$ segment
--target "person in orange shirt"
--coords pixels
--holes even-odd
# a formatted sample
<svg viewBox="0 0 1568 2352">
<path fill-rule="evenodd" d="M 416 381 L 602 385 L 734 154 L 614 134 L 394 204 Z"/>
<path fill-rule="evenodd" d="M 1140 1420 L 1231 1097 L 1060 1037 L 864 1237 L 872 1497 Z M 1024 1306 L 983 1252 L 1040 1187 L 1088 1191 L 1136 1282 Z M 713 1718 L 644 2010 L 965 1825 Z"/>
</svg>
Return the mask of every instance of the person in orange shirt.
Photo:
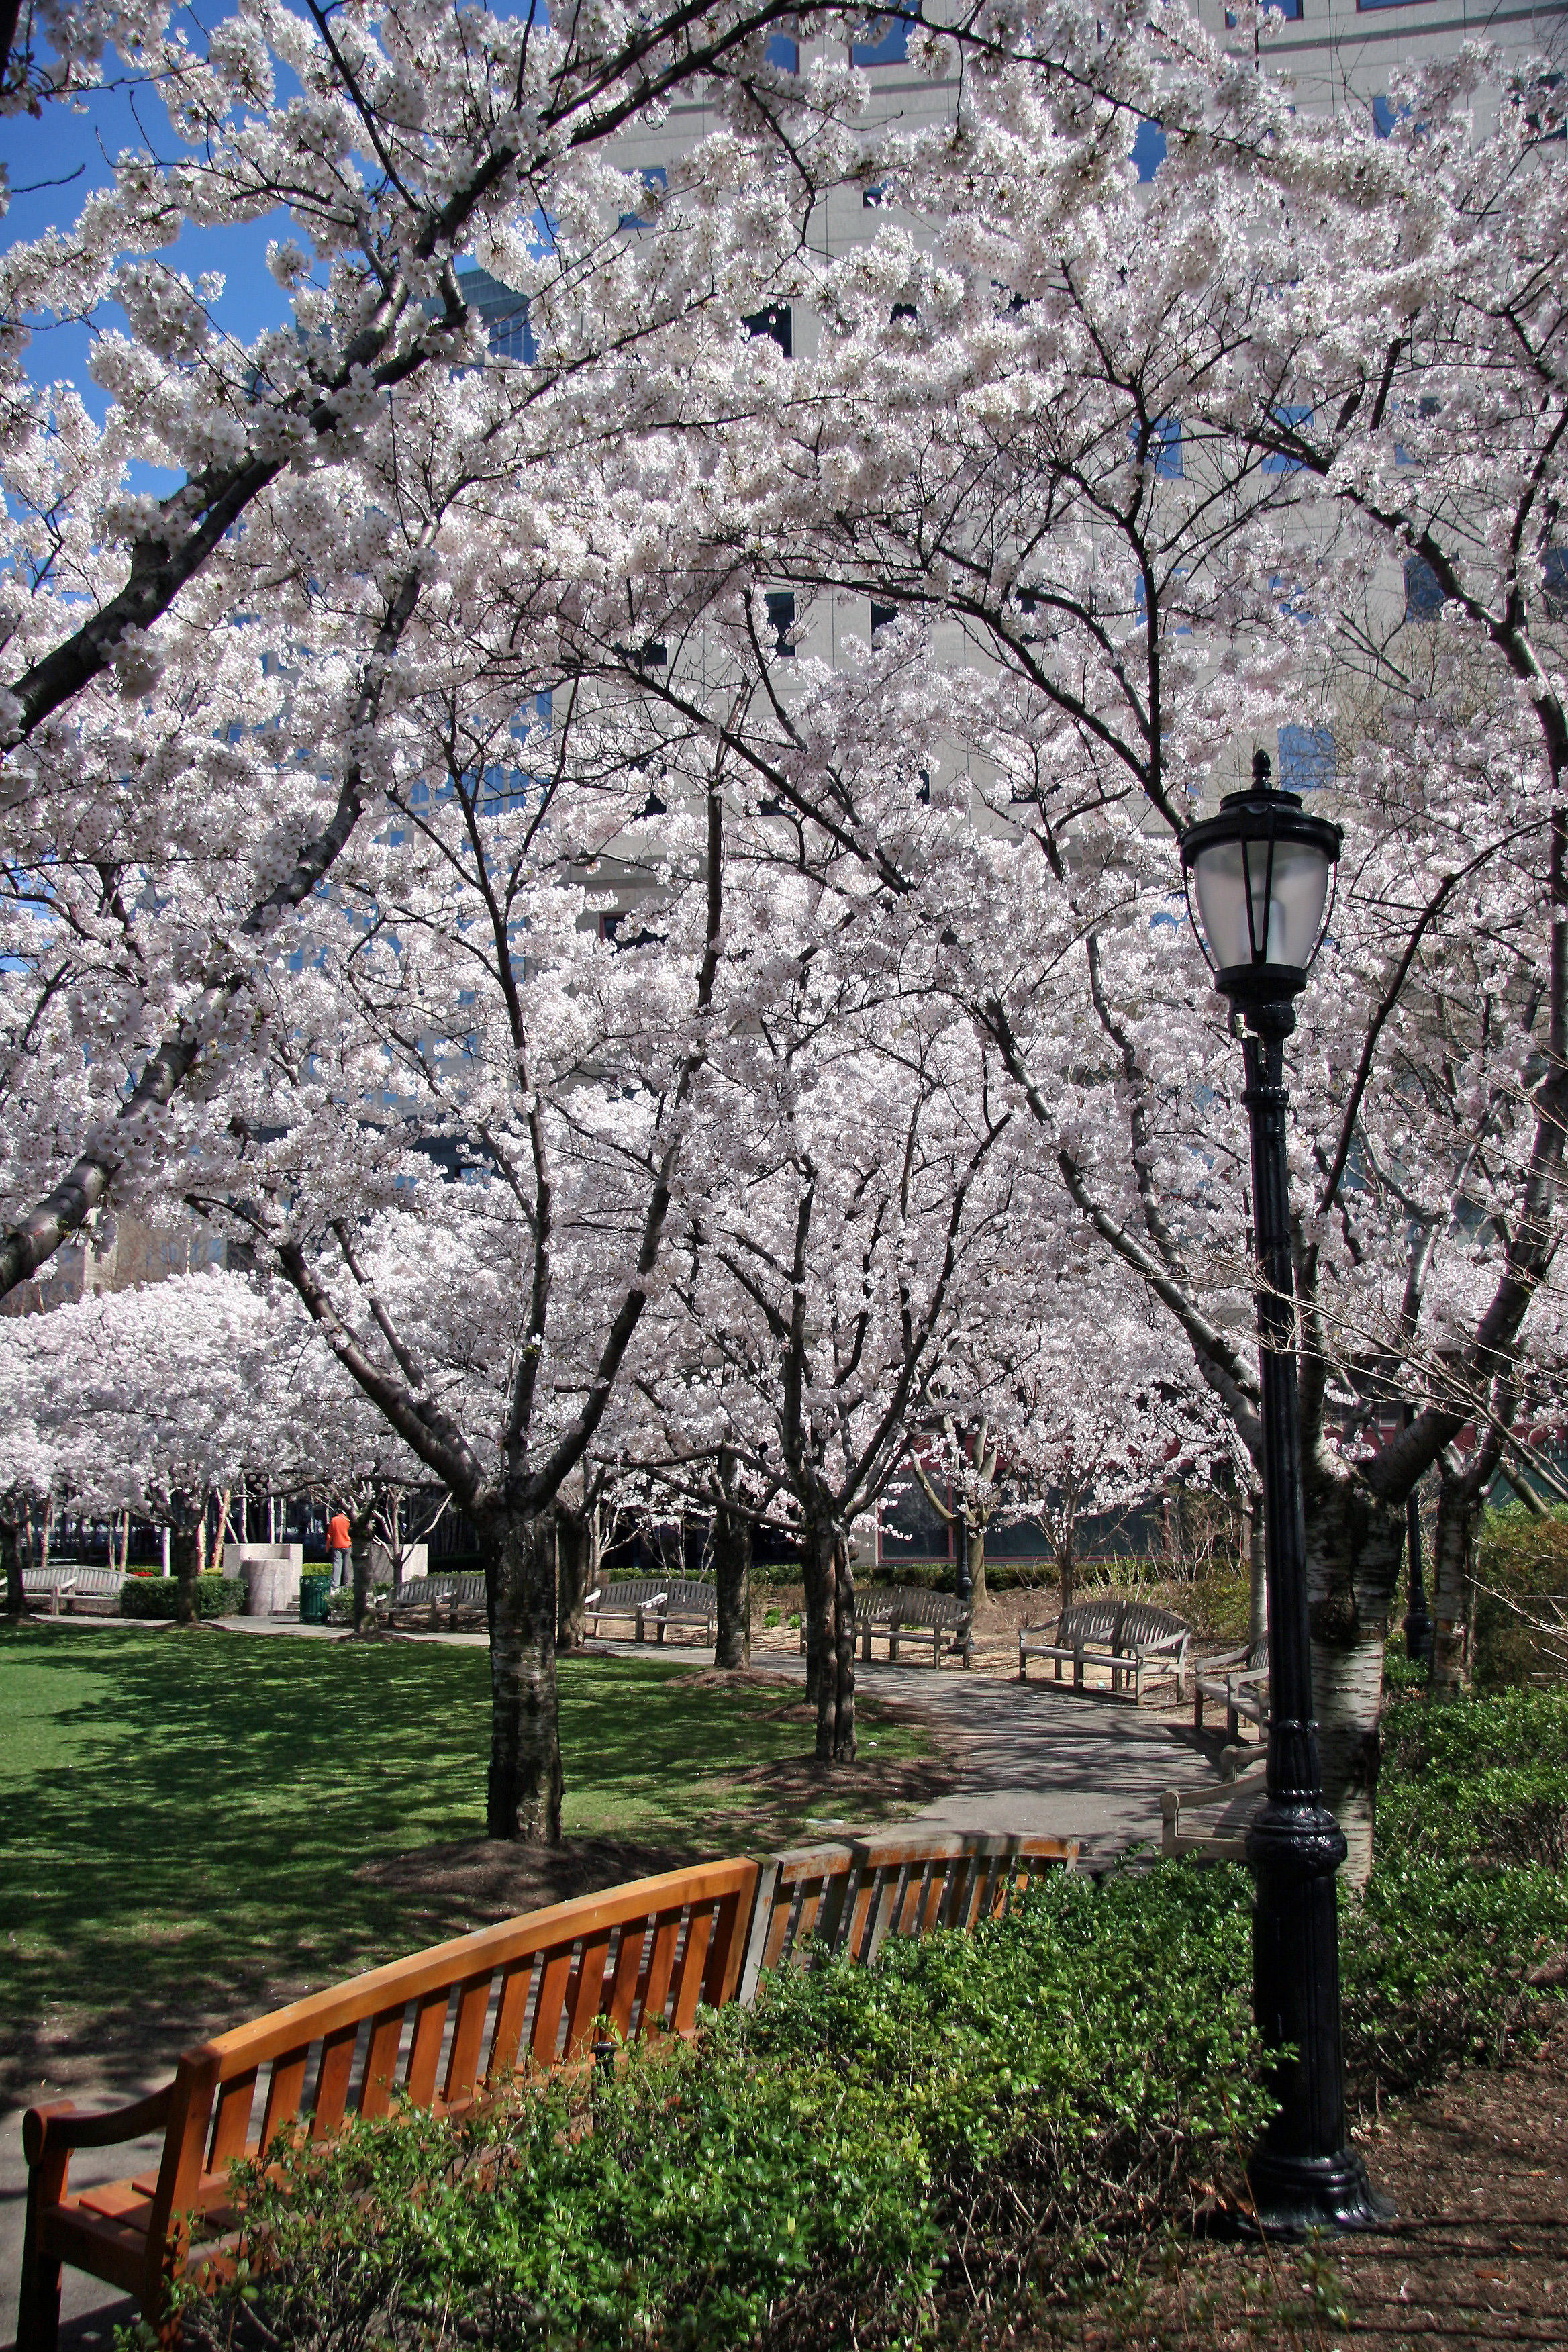
<svg viewBox="0 0 1568 2352">
<path fill-rule="evenodd" d="M 325 1538 L 332 1561 L 331 1586 L 334 1590 L 348 1581 L 352 1538 L 349 1518 L 340 1507 L 329 1519 Z"/>
</svg>

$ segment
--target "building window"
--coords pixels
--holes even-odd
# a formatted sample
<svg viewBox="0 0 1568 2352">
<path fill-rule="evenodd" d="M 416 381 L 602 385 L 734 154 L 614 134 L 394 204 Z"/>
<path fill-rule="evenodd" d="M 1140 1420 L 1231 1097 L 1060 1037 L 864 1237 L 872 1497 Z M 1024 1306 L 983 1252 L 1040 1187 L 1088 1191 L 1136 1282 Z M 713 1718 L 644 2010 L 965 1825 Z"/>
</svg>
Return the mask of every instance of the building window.
<svg viewBox="0 0 1568 2352">
<path fill-rule="evenodd" d="M 788 633 L 795 627 L 796 619 L 796 599 L 794 592 L 767 592 L 764 598 L 768 632 L 772 641 L 772 650 L 782 658 L 794 658 L 795 646 L 788 641 Z"/>
<path fill-rule="evenodd" d="M 1405 560 L 1404 566 L 1405 600 L 1405 619 L 1409 621 L 1432 619 L 1439 614 L 1446 600 L 1437 574 L 1428 561 L 1421 556 L 1411 556 Z"/>
<path fill-rule="evenodd" d="M 742 322 L 751 339 L 765 338 L 773 341 L 784 357 L 793 358 L 793 312 L 790 304 L 771 304 L 755 313 L 743 317 Z"/>
<path fill-rule="evenodd" d="M 864 29 L 868 37 L 851 43 L 851 62 L 858 67 L 877 67 L 907 60 L 909 21 L 919 18 L 919 0 L 900 0 L 891 11 L 878 11 L 868 15 Z"/>
<path fill-rule="evenodd" d="M 1365 12 L 1396 5 L 1415 5 L 1415 0 L 1356 0 L 1357 12 Z"/>
<path fill-rule="evenodd" d="M 1141 120 L 1132 145 L 1131 152 L 1140 183 L 1152 182 L 1167 152 L 1166 137 L 1162 128 L 1151 120 Z"/>
<path fill-rule="evenodd" d="M 1289 21 L 1301 21 L 1303 16 L 1303 0 L 1268 0 L 1268 6 Z M 1233 11 L 1226 9 L 1225 19 L 1227 29 L 1235 29 L 1237 20 Z"/>
<path fill-rule="evenodd" d="M 1296 427 L 1310 425 L 1313 412 L 1310 405 L 1282 405 L 1271 411 L 1271 423 L 1278 428 L 1287 433 L 1293 432 Z M 1301 469 L 1305 461 L 1282 452 L 1269 452 L 1262 459 L 1262 471 L 1270 474 L 1284 474 Z"/>
<path fill-rule="evenodd" d="M 1335 741 L 1331 728 L 1286 725 L 1279 729 L 1279 777 L 1281 789 L 1301 794 L 1331 785 L 1336 772 Z"/>
<path fill-rule="evenodd" d="M 799 42 L 786 34 L 773 33 L 768 37 L 765 52 L 766 62 L 777 70 L 798 75 L 800 56 Z"/>
<path fill-rule="evenodd" d="M 887 200 L 885 184 L 879 183 L 863 188 L 862 198 L 863 209 L 879 209 Z"/>
<path fill-rule="evenodd" d="M 894 604 L 880 602 L 874 598 L 870 602 L 870 625 L 872 639 L 874 644 L 879 630 L 895 623 L 899 616 L 899 608 Z"/>
<path fill-rule="evenodd" d="M 1548 546 L 1543 556 L 1543 599 L 1547 616 L 1555 621 L 1568 620 L 1568 542 Z"/>
</svg>

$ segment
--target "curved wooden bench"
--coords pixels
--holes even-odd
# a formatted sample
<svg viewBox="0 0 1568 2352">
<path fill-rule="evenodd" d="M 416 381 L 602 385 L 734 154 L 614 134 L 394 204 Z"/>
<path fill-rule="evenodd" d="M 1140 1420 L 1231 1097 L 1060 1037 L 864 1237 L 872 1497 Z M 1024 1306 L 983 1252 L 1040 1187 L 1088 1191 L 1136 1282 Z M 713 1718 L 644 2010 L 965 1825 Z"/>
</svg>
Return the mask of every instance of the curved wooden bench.
<svg viewBox="0 0 1568 2352">
<path fill-rule="evenodd" d="M 166 2280 L 184 2263 L 190 2214 L 221 2229 L 230 2221 L 230 2165 L 258 2156 L 282 2126 L 304 2118 L 315 2141 L 331 2139 L 349 2116 L 380 2116 L 398 2095 L 438 2115 L 461 2110 L 483 2086 L 576 2060 L 605 2022 L 631 2039 L 653 2030 L 689 2032 L 700 2000 L 719 2007 L 738 1990 L 759 1867 L 743 1858 L 687 1869 L 541 1910 L 416 1954 L 292 2004 L 185 2053 L 171 2084 L 133 2107 L 83 2116 L 68 2102 L 27 2110 L 23 2127 L 29 2177 L 17 2339 L 18 2352 L 54 2352 L 62 2265 L 68 2263 L 133 2294 L 154 2326 L 164 2307 Z M 73 2148 L 121 2145 L 162 2127 L 166 2137 L 159 2169 L 71 2195 L 68 2171 Z"/>
<path fill-rule="evenodd" d="M 397 2096 L 439 2116 L 461 2111 L 480 2092 L 526 2074 L 581 2063 L 605 2031 L 631 2041 L 654 2031 L 689 2034 L 700 2006 L 753 2000 L 761 1969 L 804 1963 L 822 1947 L 869 1962 L 889 1935 L 973 1927 L 1013 1909 L 1042 1870 L 1076 1866 L 1075 1841 L 918 1832 L 788 1853 L 761 1866 L 746 1857 L 683 1870 L 558 1905 L 450 1941 L 300 2000 L 186 2052 L 171 2083 L 132 2107 L 83 2116 L 68 2102 L 27 2110 L 23 2127 L 29 2174 L 16 2352 L 55 2352 L 62 2266 L 68 2263 L 132 2293 L 155 2326 L 165 2314 L 168 2284 L 186 2261 L 192 2215 L 219 2232 L 237 2221 L 229 2167 L 258 2156 L 284 2126 L 304 2125 L 313 2141 L 329 2142 L 350 2116 L 379 2117 Z M 165 2143 L 158 2169 L 72 2195 L 68 2177 L 73 2150 L 122 2145 L 162 2128 Z"/>
<path fill-rule="evenodd" d="M 1056 1681 L 1061 1681 L 1063 1664 L 1072 1663 L 1074 1689 L 1084 1690 L 1087 1664 L 1109 1668 L 1110 1694 L 1117 1695 L 1131 1682 L 1135 1704 L 1141 1705 L 1144 1680 L 1159 1675 L 1174 1675 L 1178 1700 L 1184 1699 L 1191 1629 L 1172 1612 L 1141 1602 L 1106 1596 L 1079 1603 L 1062 1612 L 1054 1629 L 1022 1626 L 1018 1632 L 1018 1679 L 1026 1680 L 1026 1661 L 1031 1655 L 1054 1661 Z"/>
</svg>

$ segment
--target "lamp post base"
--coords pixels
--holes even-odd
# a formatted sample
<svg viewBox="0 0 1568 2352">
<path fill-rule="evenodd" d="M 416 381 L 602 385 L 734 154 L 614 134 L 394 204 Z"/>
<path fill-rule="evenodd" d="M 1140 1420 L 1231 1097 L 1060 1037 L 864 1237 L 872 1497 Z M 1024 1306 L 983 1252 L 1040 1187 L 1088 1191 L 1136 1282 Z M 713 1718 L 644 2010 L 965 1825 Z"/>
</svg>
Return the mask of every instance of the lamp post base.
<svg viewBox="0 0 1568 2352">
<path fill-rule="evenodd" d="M 1247 2168 L 1253 2209 L 1247 2222 L 1265 2237 L 1300 2238 L 1315 2230 L 1371 2231 L 1387 2228 L 1394 2219 L 1395 2208 L 1373 2189 L 1364 2163 L 1355 2149 L 1347 2147 L 1330 2158 L 1289 2157 L 1256 2148 Z"/>
</svg>

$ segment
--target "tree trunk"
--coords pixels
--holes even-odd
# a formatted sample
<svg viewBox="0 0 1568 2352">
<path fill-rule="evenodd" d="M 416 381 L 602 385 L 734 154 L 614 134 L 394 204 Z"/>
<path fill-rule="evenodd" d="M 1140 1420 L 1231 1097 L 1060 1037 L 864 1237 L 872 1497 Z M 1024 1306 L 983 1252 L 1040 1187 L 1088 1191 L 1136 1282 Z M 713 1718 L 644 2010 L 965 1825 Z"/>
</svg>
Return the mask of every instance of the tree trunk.
<svg viewBox="0 0 1568 2352">
<path fill-rule="evenodd" d="M 1356 1886 L 1364 1885 L 1372 1866 L 1375 1792 L 1381 1749 L 1379 1730 L 1384 1645 L 1403 1556 L 1405 1507 L 1378 1501 L 1320 1446 L 1304 1460 L 1304 1505 L 1313 1700 L 1325 1800 L 1348 1840 L 1347 1879 Z"/>
<path fill-rule="evenodd" d="M 987 1598 L 985 1552 L 986 1530 L 984 1522 L 971 1522 L 967 1517 L 962 1517 L 959 1523 L 961 1540 L 964 1548 L 970 1589 L 971 1604 L 976 1611 Z"/>
<path fill-rule="evenodd" d="M 857 1754 L 855 1711 L 855 1597 L 854 1570 L 847 1538 L 840 1533 L 836 1539 L 834 1554 L 834 1596 L 835 1678 L 832 1760 L 838 1763 L 854 1763 Z"/>
<path fill-rule="evenodd" d="M 586 1641 L 586 1595 L 597 1583 L 598 1550 L 598 1514 L 596 1506 L 580 1513 L 558 1502 L 556 1517 L 557 1529 L 558 1586 L 556 1647 L 563 1652 L 581 1651 Z"/>
<path fill-rule="evenodd" d="M 353 1601 L 353 1627 L 356 1634 L 363 1632 L 369 1618 L 373 1567 L 373 1538 L 370 1520 L 355 1519 L 351 1525 L 351 1561 Z"/>
<path fill-rule="evenodd" d="M 46 1501 L 42 1522 L 39 1566 L 45 1572 L 48 1570 L 55 1511 L 54 1503 L 52 1497 Z"/>
<path fill-rule="evenodd" d="M 720 1505 L 714 1512 L 713 1546 L 717 1615 L 716 1669 L 740 1672 L 750 1666 L 751 1607 L 750 1586 L 753 1526 L 747 1516 Z"/>
<path fill-rule="evenodd" d="M 1468 1659 L 1466 1637 L 1467 1602 L 1476 1572 L 1484 1498 L 1460 1467 L 1451 1449 L 1439 1457 L 1439 1492 L 1432 1568 L 1433 1645 L 1428 1685 L 1429 1697 L 1441 1702 L 1463 1696 L 1473 1662 Z"/>
<path fill-rule="evenodd" d="M 807 1692 L 816 1702 L 816 1759 L 824 1765 L 833 1760 L 837 1711 L 837 1537 L 831 1526 L 808 1524 L 806 1533 L 808 1635 Z"/>
<path fill-rule="evenodd" d="M 1060 1611 L 1063 1614 L 1073 1605 L 1074 1589 L 1074 1564 L 1071 1535 L 1070 1530 L 1065 1542 L 1058 1548 L 1057 1559 L 1060 1582 Z"/>
<path fill-rule="evenodd" d="M 196 1582 L 202 1571 L 205 1529 L 205 1509 L 192 1518 L 183 1514 L 173 1524 L 171 1548 L 174 1575 L 176 1581 L 175 1615 L 177 1623 L 188 1626 L 197 1624 Z"/>
<path fill-rule="evenodd" d="M 1268 1632 L 1267 1557 L 1263 1498 L 1260 1491 L 1247 1495 L 1245 1510 L 1249 1587 L 1248 1646 L 1266 1641 Z"/>
<path fill-rule="evenodd" d="M 25 1612 L 23 1570 L 16 1521 L 13 1517 L 0 1517 L 0 1549 L 4 1558 L 5 1590 L 5 1614 L 14 1622 L 20 1622 Z"/>
<path fill-rule="evenodd" d="M 487 1832 L 489 1837 L 556 1846 L 561 1842 L 562 1774 L 555 1664 L 556 1585 L 556 1524 L 552 1510 L 532 1518 L 505 1511 L 481 1522 L 479 1532 L 485 1557 L 490 1624 L 491 1741 L 487 1801 Z"/>
</svg>

